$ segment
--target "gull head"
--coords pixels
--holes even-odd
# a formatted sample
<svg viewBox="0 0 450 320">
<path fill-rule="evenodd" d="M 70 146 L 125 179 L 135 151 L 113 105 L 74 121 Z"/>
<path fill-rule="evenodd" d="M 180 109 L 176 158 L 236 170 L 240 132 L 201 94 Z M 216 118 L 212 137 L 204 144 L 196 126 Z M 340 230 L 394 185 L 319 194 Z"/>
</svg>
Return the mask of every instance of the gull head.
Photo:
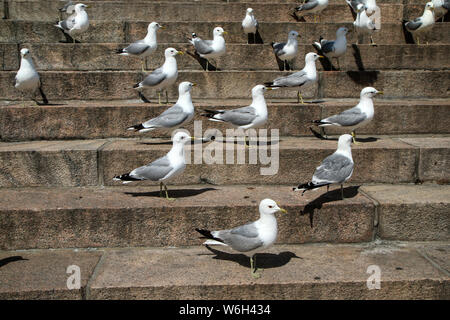
<svg viewBox="0 0 450 320">
<path fill-rule="evenodd" d="M 227 34 L 222 27 L 216 27 L 215 29 L 214 27 L 213 34 L 215 36 L 221 36 L 225 34 Z"/>
<path fill-rule="evenodd" d="M 191 33 L 192 39 L 194 39 L 198 37 L 196 33 L 194 32 Z"/>
<path fill-rule="evenodd" d="M 433 11 L 434 10 L 434 6 L 432 2 L 428 2 L 427 4 L 426 2 L 425 10 L 429 10 Z"/>
<path fill-rule="evenodd" d="M 312 52 L 310 52 L 306 54 L 305 59 L 305 63 L 307 63 L 311 61 L 314 62 L 320 58 L 323 58 L 323 56 L 317 55 L 319 54 Z"/>
<path fill-rule="evenodd" d="M 167 48 L 165 51 L 165 57 L 167 58 L 171 57 L 175 57 L 177 55 L 181 55 L 184 53 L 181 51 L 179 51 L 173 48 Z"/>
<path fill-rule="evenodd" d="M 246 14 L 252 15 L 253 13 L 253 9 L 251 8 L 247 8 L 246 12 L 248 13 Z"/>
<path fill-rule="evenodd" d="M 148 27 L 148 31 L 152 30 L 156 30 L 155 31 L 161 28 L 164 28 L 157 22 L 153 22 L 149 24 Z"/>
<path fill-rule="evenodd" d="M 348 29 L 345 27 L 341 27 L 336 31 L 336 35 L 337 37 L 341 36 L 345 36 L 348 32 Z"/>
<path fill-rule="evenodd" d="M 299 33 L 297 31 L 291 30 L 288 35 L 288 38 L 291 39 L 295 39 L 299 37 Z"/>
<path fill-rule="evenodd" d="M 348 134 L 344 134 L 340 136 L 338 142 L 338 149 L 349 148 L 351 145 L 353 141 L 353 139 L 352 135 Z"/>
<path fill-rule="evenodd" d="M 89 6 L 81 3 L 77 4 L 75 6 L 75 11 L 78 12 L 84 11 L 87 8 L 89 8 Z"/>
<path fill-rule="evenodd" d="M 186 81 L 185 82 L 181 82 L 179 85 L 179 94 L 181 95 L 185 93 L 190 92 L 195 85 L 196 87 L 196 84 Z"/>
<path fill-rule="evenodd" d="M 357 12 L 361 12 L 365 10 L 365 5 L 361 3 L 360 2 L 357 6 Z"/>
<path fill-rule="evenodd" d="M 30 52 L 28 48 L 24 48 L 20 50 L 21 57 L 25 57 L 29 55 Z"/>
<path fill-rule="evenodd" d="M 192 138 L 190 135 L 183 131 L 180 131 L 175 134 L 172 139 L 174 145 L 175 144 L 184 144 L 189 142 L 193 139 Z"/>
<path fill-rule="evenodd" d="M 271 199 L 265 199 L 261 201 L 259 205 L 259 210 L 261 215 L 273 215 L 278 212 L 288 213 L 287 212 L 287 211 L 279 207 L 275 201 Z"/>
<path fill-rule="evenodd" d="M 256 86 L 252 88 L 252 96 L 257 96 L 264 95 L 264 92 L 268 90 L 272 90 L 272 88 L 269 88 L 263 85 L 256 85 Z"/>
<path fill-rule="evenodd" d="M 363 98 L 363 97 L 372 98 L 378 94 L 383 94 L 383 92 L 381 91 L 379 91 L 372 87 L 367 87 L 361 90 L 360 97 Z"/>
</svg>

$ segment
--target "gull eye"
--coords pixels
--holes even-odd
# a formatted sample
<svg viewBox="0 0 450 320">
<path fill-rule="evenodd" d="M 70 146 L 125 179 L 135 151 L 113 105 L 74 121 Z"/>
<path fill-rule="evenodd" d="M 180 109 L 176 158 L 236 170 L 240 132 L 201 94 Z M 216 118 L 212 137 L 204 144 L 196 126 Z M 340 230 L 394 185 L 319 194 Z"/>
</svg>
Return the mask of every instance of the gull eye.
<svg viewBox="0 0 450 320">
<path fill-rule="evenodd" d="M 272 209 L 274 207 L 271 205 L 267 206 Z"/>
</svg>

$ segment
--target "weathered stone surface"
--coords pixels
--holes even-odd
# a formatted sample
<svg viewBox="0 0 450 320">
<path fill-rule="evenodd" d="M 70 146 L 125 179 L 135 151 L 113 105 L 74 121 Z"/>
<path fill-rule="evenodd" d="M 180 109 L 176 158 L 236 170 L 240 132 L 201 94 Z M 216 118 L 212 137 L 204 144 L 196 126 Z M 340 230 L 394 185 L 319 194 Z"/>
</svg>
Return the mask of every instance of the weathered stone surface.
<svg viewBox="0 0 450 320">
<path fill-rule="evenodd" d="M 242 31 L 241 22 L 168 22 L 160 21 L 167 28 L 158 34 L 158 40 L 161 44 L 170 42 L 188 45 L 186 36 L 190 36 L 189 32 L 195 32 L 204 39 L 212 38 L 212 31 L 215 26 L 220 25 L 228 32 L 226 39 L 227 43 L 247 43 L 247 37 Z M 142 39 L 146 34 L 149 21 L 110 21 L 92 20 L 90 24 L 89 31 L 76 38 L 82 42 L 95 43 L 126 43 L 132 40 Z M 354 25 L 348 22 L 344 23 L 324 23 L 268 22 L 261 24 L 260 33 L 267 43 L 274 41 L 285 41 L 287 32 L 291 30 L 297 30 L 302 37 L 300 43 L 308 44 L 318 40 L 320 36 L 334 40 L 337 29 L 341 26 L 345 26 L 352 30 Z M 1 20 L 0 25 L 1 31 L 0 42 L 14 43 L 33 42 L 45 42 L 49 43 L 65 41 L 63 34 L 55 27 L 53 22 Z M 398 44 L 405 43 L 405 37 L 400 23 L 383 23 L 382 31 L 374 34 L 374 41 L 378 44 Z M 421 42 L 426 41 L 433 44 L 444 43 L 449 44 L 449 29 L 446 23 L 438 23 L 433 26 L 433 33 L 428 33 L 421 38 Z M 349 43 L 356 43 L 356 36 L 351 31 L 347 38 Z"/>
<path fill-rule="evenodd" d="M 420 137 L 418 138 L 402 138 L 401 140 L 414 146 L 420 147 L 420 157 L 418 177 L 420 181 L 435 181 L 441 183 L 450 183 L 450 165 L 449 161 L 450 157 L 450 137 L 441 137 L 436 139 L 433 137 Z"/>
<path fill-rule="evenodd" d="M 0 43 L 0 70 L 3 71 L 18 70 L 20 62 L 19 61 L 19 50 L 17 44 Z M 0 11 L 0 15 L 1 17 L 1 13 Z"/>
<path fill-rule="evenodd" d="M 0 186 L 5 187 L 42 186 L 79 186 L 98 185 L 97 166 L 97 149 L 105 142 L 101 141 L 88 141 L 42 142 L 0 143 Z"/>
<path fill-rule="evenodd" d="M 258 256 L 257 263 L 264 271 L 261 278 L 255 281 L 250 275 L 249 260 L 245 255 L 236 253 L 226 253 L 212 254 L 205 248 L 175 249 L 121 250 L 107 253 L 100 269 L 90 288 L 88 299 L 330 299 L 449 299 L 448 286 L 449 277 L 434 267 L 415 250 L 407 245 L 372 245 L 347 246 L 325 245 L 277 246 Z M 381 288 L 377 290 L 369 290 L 367 286 L 368 275 L 367 268 L 371 265 L 378 265 L 381 270 Z M 293 254 L 301 258 L 292 258 Z"/>
<path fill-rule="evenodd" d="M 373 198 L 379 203 L 378 212 L 379 216 L 378 221 L 378 234 L 380 238 L 390 240 L 421 241 L 430 241 L 435 240 L 446 241 L 450 240 L 450 187 L 446 185 L 442 186 L 434 185 L 380 185 L 376 186 L 363 186 L 361 189 Z"/>
<path fill-rule="evenodd" d="M 327 195 L 325 189 L 302 195 L 293 192 L 291 186 L 169 186 L 169 196 L 177 198 L 177 201 L 168 201 L 164 198 L 159 198 L 159 187 L 138 187 L 132 186 L 108 188 L 49 188 L 3 189 L 0 201 L 0 237 L 1 249 L 96 247 L 173 246 L 194 245 L 198 243 L 195 228 L 224 228 L 240 225 L 259 218 L 258 205 L 263 198 L 272 198 L 289 213 L 277 215 L 279 227 L 278 243 L 331 242 L 341 243 L 356 242 L 367 242 L 372 240 L 374 231 L 373 224 L 375 209 L 372 201 L 359 193 L 357 187 L 345 187 L 346 200 L 340 201 L 340 190 L 332 188 Z"/>
<path fill-rule="evenodd" d="M 31 43 L 25 43 L 20 46 L 29 48 L 38 71 L 65 70 L 95 71 L 100 70 L 141 70 L 141 59 L 121 56 L 113 53 L 116 49 L 126 47 L 127 44 L 106 43 L 102 44 L 85 43 L 77 44 Z M 369 45 L 349 46 L 345 56 L 340 58 L 340 66 L 342 71 L 353 70 L 383 70 L 412 69 L 441 70 L 450 68 L 450 59 L 447 53 L 450 49 L 450 45 L 437 45 L 431 44 L 427 46 L 407 45 L 379 45 L 375 47 Z M 254 46 L 243 44 L 228 44 L 227 49 L 227 54 L 217 59 L 219 66 L 226 70 L 278 70 L 278 66 L 272 52 L 270 44 Z M 3 70 L 14 70 L 18 68 L 17 58 L 19 47 L 13 44 L 1 44 L 0 53 L 4 50 L 4 59 L 9 59 L 14 61 L 3 63 Z M 168 47 L 178 47 L 176 43 L 165 44 L 161 43 L 154 54 L 147 61 L 147 70 L 157 69 L 164 61 L 164 50 Z M 180 70 L 201 70 L 201 66 L 194 58 L 178 59 L 178 66 Z M 305 54 L 315 50 L 309 45 L 299 45 L 299 52 L 295 65 L 296 70 L 303 68 Z M 322 65 L 319 61 L 316 65 L 319 70 L 323 70 Z M 183 46 L 191 51 L 190 46 Z"/>
<path fill-rule="evenodd" d="M 51 251 L 48 250 L 44 251 L 0 251 L 0 299 L 22 299 L 26 300 L 45 299 L 85 299 L 85 294 L 86 286 L 101 256 L 101 252 L 92 251 L 77 252 L 77 250 L 65 250 Z M 67 273 L 68 267 L 74 265 L 80 267 L 81 285 L 81 289 L 68 289 L 67 284 L 68 278 L 73 274 L 73 270 Z"/>
<path fill-rule="evenodd" d="M 395 99 L 408 98 L 448 98 L 447 91 L 450 80 L 450 71 L 369 71 L 361 72 L 355 71 L 339 72 L 321 71 L 319 83 L 302 90 L 302 95 L 307 98 L 315 97 L 336 98 L 359 98 L 361 90 L 367 86 L 372 86 L 385 92 L 385 98 Z M 136 72 L 122 71 L 95 71 L 83 72 L 67 71 L 61 72 L 49 71 L 40 73 L 43 89 L 49 100 L 102 100 L 109 99 L 114 100 L 137 99 L 137 91 L 131 87 L 143 79 L 144 75 Z M 237 71 L 205 72 L 195 70 L 179 72 L 177 82 L 190 81 L 199 85 L 192 93 L 193 98 L 212 99 L 219 97 L 223 99 L 234 99 L 249 98 L 251 90 L 255 85 L 270 81 L 278 77 L 281 73 L 273 71 Z M 0 77 L 0 95 L 3 100 L 22 100 L 22 95 L 12 86 L 16 72 L 1 72 Z M 274 90 L 266 94 L 266 98 L 291 98 L 296 102 L 296 91 L 292 90 Z M 178 91 L 175 85 L 168 89 L 170 98 L 178 97 Z M 152 90 L 143 90 L 150 100 L 155 101 L 157 94 Z M 398 83 L 407 83 L 409 86 L 399 86 Z M 414 85 L 414 91 L 409 89 Z"/>
</svg>

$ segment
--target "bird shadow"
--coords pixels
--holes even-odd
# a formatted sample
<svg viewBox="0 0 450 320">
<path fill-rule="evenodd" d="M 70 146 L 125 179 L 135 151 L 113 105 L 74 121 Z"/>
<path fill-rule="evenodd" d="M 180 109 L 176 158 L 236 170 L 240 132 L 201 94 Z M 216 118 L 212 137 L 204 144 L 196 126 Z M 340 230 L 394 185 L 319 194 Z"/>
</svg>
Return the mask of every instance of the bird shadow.
<svg viewBox="0 0 450 320">
<path fill-rule="evenodd" d="M 205 188 L 201 189 L 183 189 L 169 190 L 169 196 L 175 198 L 185 198 L 194 196 L 202 194 L 209 191 L 216 191 L 219 189 L 211 188 Z M 160 192 L 158 191 L 154 191 L 150 192 L 125 192 L 126 195 L 130 195 L 134 197 L 154 197 L 159 198 L 160 196 Z"/>
<path fill-rule="evenodd" d="M 256 263 L 256 267 L 264 269 L 278 268 L 283 266 L 290 262 L 291 259 L 295 258 L 300 259 L 304 258 L 299 257 L 294 253 L 289 251 L 285 251 L 277 254 L 269 253 L 256 253 L 255 256 Z M 242 253 L 228 253 L 223 251 L 217 250 L 205 244 L 205 246 L 208 250 L 215 255 L 213 258 L 214 259 L 229 261 L 235 262 L 244 267 L 251 268 L 249 256 Z M 204 253 L 199 255 L 205 255 Z"/>
<path fill-rule="evenodd" d="M 325 203 L 333 202 L 341 200 L 341 191 L 339 187 L 337 189 L 329 191 L 321 195 L 315 199 L 309 202 L 300 212 L 301 215 L 309 215 L 310 222 L 311 228 L 313 228 L 314 214 L 316 210 L 320 210 Z M 344 188 L 344 199 L 353 198 L 358 195 L 358 190 L 360 186 L 353 186 Z"/>
<path fill-rule="evenodd" d="M 166 138 L 168 139 L 167 141 L 151 142 L 138 142 L 138 144 L 143 145 L 172 145 L 173 143 L 170 138 Z M 201 141 L 201 145 L 202 144 L 206 144 L 210 142 L 215 140 L 215 138 L 210 140 L 205 139 Z M 192 141 L 191 143 L 192 145 L 195 144 L 199 143 L 200 141 Z"/>
<path fill-rule="evenodd" d="M 405 25 L 406 22 L 408 22 L 408 20 L 403 20 L 402 23 L 402 31 L 405 39 L 405 43 L 408 44 L 415 44 L 415 41 L 413 35 L 407 29 Z"/>
<path fill-rule="evenodd" d="M 346 73 L 352 81 L 358 84 L 366 86 L 373 86 L 373 84 L 377 81 L 378 77 L 379 71 L 346 71 Z"/>
<path fill-rule="evenodd" d="M 205 58 L 200 57 L 197 52 L 193 53 L 187 50 L 186 49 L 186 53 L 195 59 L 199 63 L 203 70 L 208 71 L 221 71 L 217 67 L 212 64 L 211 63 L 210 61 Z"/>
<path fill-rule="evenodd" d="M 324 71 L 338 71 L 338 69 L 334 67 L 332 63 L 328 57 L 326 56 L 322 50 L 313 45 L 312 45 L 313 47 L 319 55 L 323 57 L 319 59 L 320 64 L 321 64 Z M 319 41 L 320 43 L 320 40 Z"/>
<path fill-rule="evenodd" d="M 30 259 L 25 259 L 21 256 L 10 256 L 12 257 L 3 258 L 5 259 L 0 259 L 0 268 L 10 263 L 18 261 L 28 260 Z"/>
<path fill-rule="evenodd" d="M 339 138 L 338 137 L 334 137 L 328 138 L 330 137 L 325 137 L 320 133 L 316 131 L 311 127 L 310 126 L 310 130 L 316 138 L 323 140 L 338 141 Z M 371 137 L 361 138 L 357 137 L 356 140 L 358 142 L 366 143 L 371 142 L 375 142 L 379 140 L 379 139 L 375 137 Z"/>
<path fill-rule="evenodd" d="M 296 22 L 306 22 L 306 20 L 304 16 L 300 16 L 300 17 L 297 15 L 295 11 L 291 12 L 290 11 L 289 16 L 290 16 L 296 20 Z"/>
<path fill-rule="evenodd" d="M 355 62 L 357 66 L 359 71 L 365 71 L 365 69 L 364 65 L 362 61 L 362 57 L 358 45 L 354 44 L 352 44 L 353 51 L 353 55 L 355 59 Z"/>
</svg>

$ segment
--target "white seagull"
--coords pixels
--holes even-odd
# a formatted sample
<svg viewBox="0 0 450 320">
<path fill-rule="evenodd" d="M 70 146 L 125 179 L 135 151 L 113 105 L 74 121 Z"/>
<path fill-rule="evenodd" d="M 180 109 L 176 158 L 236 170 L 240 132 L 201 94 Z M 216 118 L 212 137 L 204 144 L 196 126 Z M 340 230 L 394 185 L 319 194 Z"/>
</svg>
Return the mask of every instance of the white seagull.
<svg viewBox="0 0 450 320">
<path fill-rule="evenodd" d="M 160 195 L 162 198 L 162 189 L 164 186 L 166 199 L 174 200 L 168 196 L 168 189 L 164 182 L 177 176 L 183 172 L 186 166 L 185 157 L 184 144 L 194 139 L 184 132 L 178 132 L 172 137 L 173 145 L 170 151 L 164 156 L 144 166 L 138 167 L 130 172 L 113 178 L 114 181 L 122 181 L 124 184 L 136 181 L 148 180 L 160 182 Z"/>
<path fill-rule="evenodd" d="M 420 45 L 419 34 L 431 29 L 435 22 L 434 6 L 432 2 L 428 2 L 426 5 L 422 16 L 413 20 L 409 21 L 404 24 L 406 29 L 413 34 L 417 34 L 417 44 Z"/>
<path fill-rule="evenodd" d="M 348 29 L 345 27 L 340 27 L 336 32 L 336 40 L 328 40 L 321 38 L 319 42 L 314 42 L 313 45 L 316 48 L 329 58 L 334 58 L 337 60 L 338 68 L 340 69 L 339 61 L 339 57 L 343 56 L 346 52 L 347 48 L 347 43 L 346 34 L 348 33 Z"/>
<path fill-rule="evenodd" d="M 318 78 L 317 74 L 316 63 L 315 65 L 316 60 L 323 57 L 315 53 L 311 52 L 305 55 L 305 67 L 300 71 L 292 74 L 288 76 L 280 77 L 270 82 L 266 82 L 265 85 L 272 88 L 304 88 L 308 87 L 317 82 Z M 300 92 L 301 91 L 297 91 L 297 103 L 302 102 L 300 103 L 304 104 L 303 98 Z"/>
<path fill-rule="evenodd" d="M 261 37 L 259 36 L 258 27 L 259 25 L 257 20 L 254 15 L 253 10 L 252 8 L 247 8 L 246 13 L 246 15 L 242 22 L 242 26 L 244 33 L 246 33 L 248 37 L 247 45 L 248 44 L 250 44 L 263 43 Z"/>
<path fill-rule="evenodd" d="M 179 97 L 175 105 L 174 105 L 165 111 L 160 115 L 143 123 L 129 127 L 127 130 L 133 131 L 146 132 L 156 129 L 161 128 L 176 128 L 181 126 L 186 123 L 190 122 L 194 116 L 194 105 L 193 105 L 190 92 L 195 84 L 188 82 L 183 82 L 179 84 Z"/>
<path fill-rule="evenodd" d="M 144 62 L 145 58 L 154 52 L 157 48 L 157 32 L 160 28 L 164 28 L 157 22 L 153 22 L 148 25 L 148 29 L 146 37 L 131 44 L 125 48 L 116 50 L 116 53 L 125 56 L 137 56 L 142 58 L 142 71 L 145 72 L 144 66 Z"/>
<path fill-rule="evenodd" d="M 89 6 L 81 3 L 75 5 L 74 9 L 75 13 L 70 16 L 65 20 L 59 21 L 55 26 L 61 29 L 64 33 L 69 35 L 72 39 L 75 44 L 74 36 L 80 34 L 84 32 L 88 29 L 89 25 L 89 21 L 88 16 L 85 9 L 90 7 Z"/>
<path fill-rule="evenodd" d="M 35 68 L 33 62 L 29 49 L 24 48 L 20 50 L 21 57 L 21 61 L 20 66 L 15 78 L 15 88 L 22 92 L 22 102 L 24 99 L 24 94 L 30 94 L 35 102 L 38 103 L 35 99 L 36 91 L 39 90 L 43 100 L 44 105 L 49 103 L 41 87 L 40 77 Z"/>
<path fill-rule="evenodd" d="M 351 134 L 353 138 L 354 143 L 357 144 L 355 131 L 357 128 L 365 125 L 373 119 L 374 113 L 374 109 L 373 98 L 378 94 L 383 94 L 383 92 L 379 91 L 372 87 L 367 87 L 361 90 L 360 96 L 360 100 L 358 104 L 354 107 L 346 110 L 336 115 L 331 116 L 320 120 L 314 120 L 313 123 L 319 126 L 324 132 L 324 127 L 330 126 L 341 127 L 351 130 Z"/>
<path fill-rule="evenodd" d="M 182 51 L 178 51 L 173 48 L 167 48 L 165 51 L 165 60 L 164 64 L 160 67 L 156 69 L 151 73 L 142 81 L 138 83 L 132 87 L 138 90 L 139 96 L 144 102 L 149 102 L 141 92 L 141 90 L 148 88 L 154 89 L 158 91 L 159 99 L 159 104 L 161 104 L 160 94 L 162 90 L 166 90 L 166 104 L 168 101 L 167 88 L 175 83 L 178 75 L 177 62 L 175 57 L 178 55 L 182 55 L 184 53 Z"/>
<path fill-rule="evenodd" d="M 357 45 L 359 41 L 359 36 L 370 35 L 371 45 L 376 45 L 372 37 L 373 32 L 376 30 L 376 26 L 372 19 L 367 15 L 367 11 L 364 5 L 365 4 L 359 3 L 357 6 L 357 15 L 355 21 L 353 22 L 354 28 L 357 34 Z"/>
<path fill-rule="evenodd" d="M 320 187 L 327 186 L 327 193 L 331 184 L 341 184 L 341 198 L 344 199 L 343 184 L 352 176 L 354 165 L 351 150 L 352 136 L 348 134 L 344 134 L 339 137 L 337 150 L 331 155 L 325 158 L 320 165 L 316 169 L 310 182 L 302 184 L 295 188 L 293 188 L 293 191 L 303 191 L 302 195 L 308 190 L 312 190 Z"/>
<path fill-rule="evenodd" d="M 303 14 L 301 15 L 306 15 L 313 14 L 314 16 L 314 21 L 315 23 L 317 19 L 317 15 L 319 15 L 328 5 L 329 0 L 306 0 L 306 2 L 299 6 L 294 9 L 293 17 L 298 21 L 297 12 Z"/>
<path fill-rule="evenodd" d="M 290 31 L 288 35 L 288 41 L 285 43 L 280 43 L 272 42 L 271 45 L 278 63 L 280 71 L 289 70 L 293 70 L 293 62 L 298 52 L 298 40 L 299 36 L 298 32 L 294 31 Z"/>
<path fill-rule="evenodd" d="M 230 229 L 225 230 L 211 231 L 203 229 L 194 229 L 207 239 L 203 245 L 218 245 L 228 247 L 236 251 L 250 254 L 251 275 L 255 278 L 259 278 L 260 274 L 256 266 L 255 253 L 264 250 L 273 244 L 276 240 L 278 231 L 277 222 L 274 214 L 278 212 L 288 213 L 287 211 L 279 207 L 276 202 L 270 199 L 265 199 L 260 202 L 259 207 L 260 218 L 258 220 Z"/>
<path fill-rule="evenodd" d="M 367 14 L 370 16 L 376 11 L 378 7 L 377 8 L 376 0 L 346 0 L 347 3 L 356 14 L 357 12 L 357 8 L 358 4 L 363 4 L 365 7 Z"/>
<path fill-rule="evenodd" d="M 188 41 L 194 46 L 196 54 L 202 58 L 207 59 L 213 59 L 221 56 L 226 53 L 226 44 L 223 35 L 226 35 L 228 33 L 221 27 L 216 27 L 213 31 L 213 40 L 204 40 L 199 37 L 193 32 L 193 38 Z M 208 66 L 209 62 L 207 60 L 206 69 L 208 72 Z"/>
</svg>

